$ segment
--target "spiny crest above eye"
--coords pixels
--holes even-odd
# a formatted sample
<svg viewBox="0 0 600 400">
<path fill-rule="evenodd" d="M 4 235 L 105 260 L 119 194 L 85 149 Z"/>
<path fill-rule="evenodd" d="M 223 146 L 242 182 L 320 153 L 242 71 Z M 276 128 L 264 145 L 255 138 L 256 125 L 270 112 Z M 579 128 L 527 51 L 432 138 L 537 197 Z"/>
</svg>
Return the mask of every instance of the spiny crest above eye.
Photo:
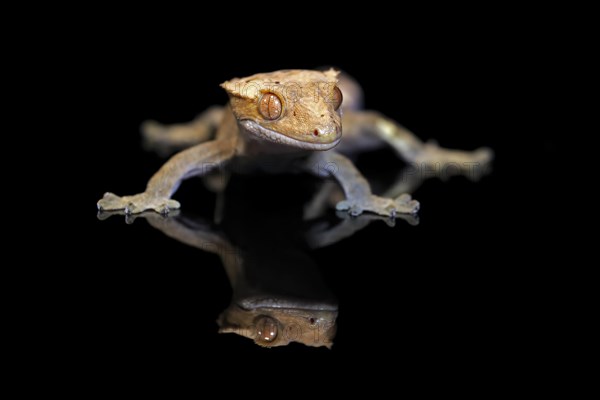
<svg viewBox="0 0 600 400">
<path fill-rule="evenodd" d="M 320 82 L 333 83 L 337 83 L 337 77 L 340 72 L 333 69 L 325 71 L 301 70 L 283 70 L 267 73 L 262 73 L 243 78 L 235 78 L 220 84 L 231 96 L 254 99 L 261 95 L 260 94 L 270 90 L 275 86 L 298 85 L 312 84 Z"/>
</svg>

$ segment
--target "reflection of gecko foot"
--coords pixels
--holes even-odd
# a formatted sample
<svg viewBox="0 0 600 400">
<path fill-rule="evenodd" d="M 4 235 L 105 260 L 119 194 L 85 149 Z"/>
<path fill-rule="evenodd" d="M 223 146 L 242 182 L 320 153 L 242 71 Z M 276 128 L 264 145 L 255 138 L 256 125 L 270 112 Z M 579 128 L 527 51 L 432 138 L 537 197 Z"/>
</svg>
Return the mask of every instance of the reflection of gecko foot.
<svg viewBox="0 0 600 400">
<path fill-rule="evenodd" d="M 366 211 L 380 215 L 394 218 L 400 214 L 414 214 L 418 212 L 420 206 L 418 201 L 412 200 L 411 196 L 407 194 L 404 194 L 395 199 L 387 198 L 371 195 L 366 198 L 354 199 L 352 200 L 348 199 L 340 202 L 336 205 L 336 209 L 343 211 L 347 210 L 349 214 L 356 216 L 361 214 Z"/>
<path fill-rule="evenodd" d="M 394 218 L 387 216 L 379 215 L 370 213 L 366 213 L 359 216 L 353 216 L 345 210 L 342 211 L 338 210 L 336 212 L 336 216 L 341 219 L 346 220 L 350 219 L 353 220 L 364 220 L 368 224 L 374 221 L 382 221 L 390 227 L 394 227 L 397 219 L 404 220 L 410 225 L 415 226 L 419 224 L 419 218 L 418 214 L 396 214 Z"/>
<path fill-rule="evenodd" d="M 141 218 L 149 220 L 164 219 L 172 218 L 178 216 L 181 210 L 171 210 L 168 215 L 166 214 L 158 214 L 153 211 L 145 211 L 141 213 L 135 214 L 128 214 L 123 210 L 107 211 L 99 210 L 96 217 L 100 220 L 105 220 L 113 216 L 125 216 L 125 222 L 128 224 L 132 224 L 137 218 Z"/>
<path fill-rule="evenodd" d="M 125 214 L 137 214 L 147 210 L 151 210 L 163 214 L 167 214 L 172 210 L 180 208 L 180 203 L 172 199 L 153 196 L 146 193 L 141 193 L 136 195 L 120 197 L 112 193 L 105 193 L 102 199 L 98 201 L 97 206 L 99 211 L 112 211 L 123 210 Z"/>
</svg>

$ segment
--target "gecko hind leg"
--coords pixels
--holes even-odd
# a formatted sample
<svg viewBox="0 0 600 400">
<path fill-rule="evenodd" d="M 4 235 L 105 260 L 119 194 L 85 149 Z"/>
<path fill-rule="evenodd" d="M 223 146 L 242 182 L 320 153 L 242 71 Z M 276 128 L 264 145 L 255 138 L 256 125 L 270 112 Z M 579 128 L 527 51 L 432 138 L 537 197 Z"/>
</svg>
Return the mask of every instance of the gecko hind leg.
<svg viewBox="0 0 600 400">
<path fill-rule="evenodd" d="M 209 108 L 199 115 L 191 122 L 179 124 L 165 125 L 153 120 L 149 120 L 142 123 L 141 130 L 144 142 L 144 147 L 148 150 L 154 151 L 160 155 L 165 156 L 175 151 L 184 149 L 212 139 L 215 135 L 217 128 L 223 117 L 223 107 L 218 106 L 214 106 Z"/>
<path fill-rule="evenodd" d="M 97 203 L 98 211 L 124 210 L 126 214 L 136 214 L 147 210 L 151 210 L 161 213 L 167 213 L 172 209 L 179 209 L 180 203 L 170 198 L 179 186 L 182 180 L 195 176 L 202 176 L 221 166 L 234 155 L 236 146 L 234 140 L 217 140 L 197 145 L 181 152 L 170 158 L 149 181 L 145 191 L 136 195 L 120 197 L 111 193 L 107 193 Z"/>
<path fill-rule="evenodd" d="M 411 162 L 416 168 L 427 169 L 434 171 L 440 176 L 463 175 L 476 180 L 482 175 L 493 159 L 494 153 L 490 148 L 484 147 L 471 151 L 465 151 L 445 148 L 441 147 L 434 141 L 429 141 L 423 145 L 421 151 L 417 154 Z"/>
<path fill-rule="evenodd" d="M 464 174 L 470 176 L 478 173 L 487 168 L 493 159 L 494 155 L 491 149 L 485 147 L 472 151 L 449 149 L 438 146 L 435 141 L 424 143 L 410 131 L 394 121 L 378 113 L 371 111 L 364 111 L 360 112 L 347 112 L 343 118 L 344 134 L 349 137 L 360 137 L 361 134 L 365 133 L 374 138 L 378 138 L 389 145 L 402 159 L 416 168 L 427 170 L 433 170 L 446 171 L 450 174 Z"/>
</svg>

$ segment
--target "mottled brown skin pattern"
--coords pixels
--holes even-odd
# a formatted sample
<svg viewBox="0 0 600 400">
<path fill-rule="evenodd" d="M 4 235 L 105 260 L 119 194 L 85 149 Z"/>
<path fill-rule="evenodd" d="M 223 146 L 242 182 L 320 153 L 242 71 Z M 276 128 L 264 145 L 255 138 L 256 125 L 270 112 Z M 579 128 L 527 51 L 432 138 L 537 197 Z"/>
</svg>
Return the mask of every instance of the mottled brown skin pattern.
<svg viewBox="0 0 600 400">
<path fill-rule="evenodd" d="M 221 84 L 230 96 L 230 103 L 223 108 L 212 107 L 188 124 L 165 126 L 153 121 L 145 122 L 142 127 L 146 145 L 157 150 L 172 149 L 185 149 L 172 157 L 150 180 L 145 191 L 137 195 L 120 197 L 108 192 L 98 203 L 99 210 L 124 210 L 126 214 L 136 214 L 150 209 L 163 214 L 180 207 L 179 203 L 171 198 L 182 180 L 193 176 L 206 175 L 214 169 L 235 164 L 235 160 L 255 160 L 258 164 L 265 155 L 293 160 L 294 170 L 305 170 L 321 177 L 334 177 L 345 192 L 345 200 L 338 202 L 336 208 L 357 215 L 367 212 L 394 217 L 397 213 L 414 214 L 419 210 L 419 203 L 406 194 L 392 199 L 371 194 L 370 185 L 345 155 L 387 144 L 393 148 L 402 159 L 411 164 L 441 168 L 448 166 L 464 171 L 489 163 L 492 158 L 491 150 L 484 148 L 472 152 L 446 149 L 430 143 L 423 143 L 413 134 L 395 122 L 376 112 L 357 110 L 361 95 L 359 86 L 347 76 L 340 79 L 337 71 L 283 70 L 234 79 Z M 341 106 L 339 88 L 345 99 Z"/>
</svg>

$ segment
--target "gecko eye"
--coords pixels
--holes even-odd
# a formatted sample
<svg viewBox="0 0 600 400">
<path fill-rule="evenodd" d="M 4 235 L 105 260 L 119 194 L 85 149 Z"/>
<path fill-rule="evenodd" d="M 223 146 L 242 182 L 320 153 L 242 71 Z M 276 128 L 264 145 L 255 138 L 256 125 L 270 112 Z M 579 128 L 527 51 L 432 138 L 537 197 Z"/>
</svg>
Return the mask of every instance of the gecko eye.
<svg viewBox="0 0 600 400">
<path fill-rule="evenodd" d="M 278 330 L 278 326 L 277 321 L 269 317 L 265 316 L 261 316 L 255 321 L 256 325 L 256 334 L 255 341 L 260 344 L 267 344 L 273 342 L 277 338 Z"/>
<path fill-rule="evenodd" d="M 259 100 L 258 108 L 260 113 L 265 119 L 270 120 L 274 120 L 280 117 L 282 110 L 282 103 L 279 97 L 272 93 L 265 93 Z"/>
<path fill-rule="evenodd" d="M 341 105 L 343 100 L 343 96 L 341 90 L 336 86 L 335 85 L 334 89 L 332 101 L 334 106 L 334 109 L 337 110 L 339 109 Z"/>
</svg>

